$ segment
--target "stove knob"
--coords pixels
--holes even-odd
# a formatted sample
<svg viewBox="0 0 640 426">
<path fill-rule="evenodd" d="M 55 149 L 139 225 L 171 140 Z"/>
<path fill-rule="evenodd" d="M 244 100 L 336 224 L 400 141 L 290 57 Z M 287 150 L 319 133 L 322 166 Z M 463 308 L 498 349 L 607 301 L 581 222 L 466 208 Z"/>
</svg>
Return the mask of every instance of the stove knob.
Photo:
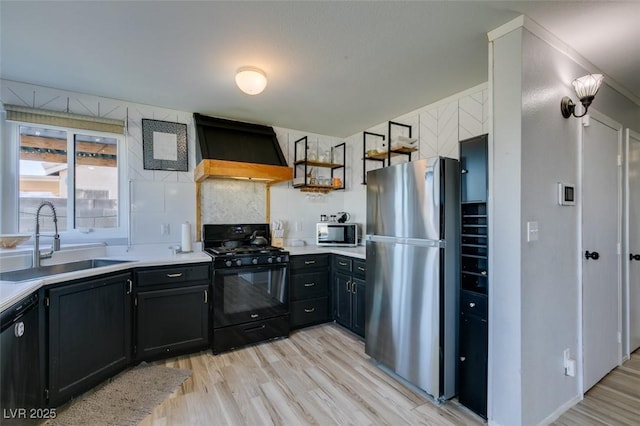
<svg viewBox="0 0 640 426">
<path fill-rule="evenodd" d="M 282 259 L 281 256 L 277 256 L 276 258 L 276 262 L 280 263 L 281 261 L 282 263 Z"/>
<path fill-rule="evenodd" d="M 267 260 L 268 263 L 273 263 L 273 257 L 268 257 Z"/>
<path fill-rule="evenodd" d="M 252 262 L 254 265 L 258 264 L 258 258 L 254 258 L 253 257 Z"/>
<path fill-rule="evenodd" d="M 237 259 L 235 263 L 236 263 L 237 266 L 242 266 L 242 262 L 241 259 Z"/>
<path fill-rule="evenodd" d="M 232 266 L 232 264 L 231 260 L 227 260 L 226 262 L 225 260 L 225 266 L 230 267 Z"/>
</svg>

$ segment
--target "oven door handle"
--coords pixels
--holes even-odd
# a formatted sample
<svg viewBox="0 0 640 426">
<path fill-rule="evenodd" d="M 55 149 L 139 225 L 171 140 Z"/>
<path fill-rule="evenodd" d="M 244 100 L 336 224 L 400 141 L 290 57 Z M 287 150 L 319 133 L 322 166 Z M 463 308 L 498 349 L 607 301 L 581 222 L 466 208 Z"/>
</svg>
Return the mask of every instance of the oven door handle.
<svg viewBox="0 0 640 426">
<path fill-rule="evenodd" d="M 244 332 L 248 333 L 250 332 L 254 332 L 262 330 L 266 328 L 266 324 L 262 324 L 257 326 L 246 328 L 245 327 Z"/>
</svg>

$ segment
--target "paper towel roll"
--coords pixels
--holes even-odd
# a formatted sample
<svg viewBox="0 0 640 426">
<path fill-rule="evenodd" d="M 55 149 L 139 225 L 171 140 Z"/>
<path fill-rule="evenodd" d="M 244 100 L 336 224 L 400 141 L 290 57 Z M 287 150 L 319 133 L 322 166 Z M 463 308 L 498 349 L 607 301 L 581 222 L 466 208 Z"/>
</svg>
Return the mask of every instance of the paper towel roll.
<svg viewBox="0 0 640 426">
<path fill-rule="evenodd" d="M 189 222 L 185 222 L 182 226 L 181 239 L 181 250 L 184 252 L 191 252 L 192 250 L 191 228 Z"/>
</svg>

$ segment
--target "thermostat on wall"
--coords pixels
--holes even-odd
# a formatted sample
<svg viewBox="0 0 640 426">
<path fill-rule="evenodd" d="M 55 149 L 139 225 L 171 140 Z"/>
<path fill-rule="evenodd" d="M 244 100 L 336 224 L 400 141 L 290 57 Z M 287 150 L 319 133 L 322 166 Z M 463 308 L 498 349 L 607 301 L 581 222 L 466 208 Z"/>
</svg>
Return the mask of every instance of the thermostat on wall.
<svg viewBox="0 0 640 426">
<path fill-rule="evenodd" d="M 558 201 L 559 205 L 567 206 L 568 205 L 576 205 L 576 197 L 575 184 L 562 183 L 558 183 Z"/>
</svg>

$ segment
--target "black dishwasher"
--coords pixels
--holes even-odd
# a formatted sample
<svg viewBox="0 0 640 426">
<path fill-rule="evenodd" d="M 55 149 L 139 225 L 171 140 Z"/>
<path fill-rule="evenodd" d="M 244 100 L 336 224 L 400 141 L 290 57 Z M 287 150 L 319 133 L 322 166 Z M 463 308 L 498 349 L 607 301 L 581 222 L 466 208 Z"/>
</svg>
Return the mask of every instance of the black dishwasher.
<svg viewBox="0 0 640 426">
<path fill-rule="evenodd" d="M 38 295 L 34 293 L 0 313 L 0 405 L 2 409 L 0 424 L 11 424 L 14 420 L 20 424 L 26 424 L 33 413 L 33 409 L 39 407 L 41 403 L 40 396 L 41 389 L 40 382 Z"/>
</svg>

